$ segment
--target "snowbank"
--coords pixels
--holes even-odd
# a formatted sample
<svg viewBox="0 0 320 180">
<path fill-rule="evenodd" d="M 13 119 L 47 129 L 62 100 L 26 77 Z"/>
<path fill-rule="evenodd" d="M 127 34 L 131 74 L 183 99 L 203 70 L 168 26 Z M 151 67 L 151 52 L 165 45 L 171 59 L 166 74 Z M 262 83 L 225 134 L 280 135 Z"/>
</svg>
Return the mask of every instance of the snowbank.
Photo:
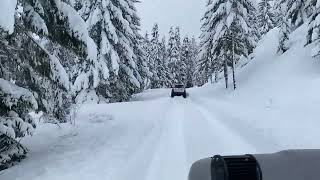
<svg viewBox="0 0 320 180">
<path fill-rule="evenodd" d="M 17 4 L 17 0 L 1 0 L 0 11 L 0 27 L 7 31 L 11 34 L 13 33 L 14 29 L 14 23 L 15 23 L 14 19 L 15 9 Z"/>
<path fill-rule="evenodd" d="M 308 25 L 304 25 L 291 34 L 290 41 L 290 49 L 282 55 L 276 54 L 278 43 L 278 29 L 271 30 L 260 42 L 254 53 L 254 59 L 243 68 L 238 69 L 237 76 L 237 83 L 238 87 L 236 91 L 224 89 L 224 84 L 223 80 L 214 85 L 207 85 L 204 87 L 192 90 L 192 94 L 195 98 L 210 97 L 209 100 L 202 98 L 202 102 L 207 106 L 220 112 L 219 116 L 228 124 L 233 127 L 237 122 L 242 128 L 247 129 L 246 136 L 258 136 L 263 143 L 263 138 L 270 139 L 273 143 L 266 146 L 270 150 L 274 150 L 292 148 L 318 148 L 320 144 L 313 138 L 320 137 L 318 114 L 320 101 L 319 91 L 320 87 L 320 62 L 316 59 L 312 58 L 311 48 L 305 46 L 306 29 Z"/>
</svg>

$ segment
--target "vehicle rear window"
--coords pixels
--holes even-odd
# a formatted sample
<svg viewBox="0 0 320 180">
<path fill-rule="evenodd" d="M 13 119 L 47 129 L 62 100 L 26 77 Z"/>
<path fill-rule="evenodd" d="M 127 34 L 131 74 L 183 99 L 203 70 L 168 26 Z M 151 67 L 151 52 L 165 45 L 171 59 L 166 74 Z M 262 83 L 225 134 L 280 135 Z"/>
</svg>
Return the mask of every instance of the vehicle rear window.
<svg viewBox="0 0 320 180">
<path fill-rule="evenodd" d="M 183 88 L 185 86 L 181 85 L 175 85 L 175 88 Z"/>
</svg>

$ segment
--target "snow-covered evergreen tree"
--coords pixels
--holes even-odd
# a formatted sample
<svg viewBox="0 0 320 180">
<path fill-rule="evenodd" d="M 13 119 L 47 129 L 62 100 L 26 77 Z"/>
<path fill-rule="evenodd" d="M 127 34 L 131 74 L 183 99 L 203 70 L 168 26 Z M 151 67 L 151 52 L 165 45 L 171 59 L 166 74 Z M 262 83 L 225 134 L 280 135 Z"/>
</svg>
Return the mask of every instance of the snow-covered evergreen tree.
<svg viewBox="0 0 320 180">
<path fill-rule="evenodd" d="M 177 45 L 178 49 L 182 48 L 181 47 L 181 40 L 180 27 L 176 27 L 175 30 L 175 38 Z"/>
<path fill-rule="evenodd" d="M 306 22 L 307 20 L 313 13 L 315 5 L 315 0 L 280 0 L 274 2 L 274 9 L 276 10 L 276 14 L 277 18 L 276 19 L 278 26 L 282 26 L 284 18 L 286 20 L 288 25 L 289 25 L 289 32 L 291 32 L 302 25 L 302 24 Z"/>
<path fill-rule="evenodd" d="M 150 47 L 151 42 L 150 41 L 148 32 L 146 32 L 145 35 L 142 40 L 141 44 L 144 54 L 144 58 L 143 56 L 144 61 L 147 65 L 147 67 L 149 71 L 149 73 L 146 79 L 145 80 L 145 87 L 146 89 L 150 89 L 151 87 L 151 79 L 153 75 L 152 72 L 153 70 L 150 64 L 152 64 L 151 53 L 151 45 Z"/>
<path fill-rule="evenodd" d="M 307 20 L 308 16 L 306 9 L 305 10 L 306 4 L 306 0 L 287 0 L 286 3 L 287 8 L 285 12 L 286 12 L 286 19 L 287 19 L 290 26 L 290 28 L 295 29 L 301 25 Z"/>
<path fill-rule="evenodd" d="M 142 39 L 138 32 L 140 24 L 140 20 L 137 15 L 134 3 L 137 1 L 133 0 L 116 1 L 104 0 L 99 0 L 95 1 L 83 0 L 83 7 L 80 8 L 79 12 L 82 12 L 82 16 L 86 21 L 89 26 L 91 35 L 98 46 L 99 55 L 98 56 L 99 62 L 104 79 L 104 83 L 101 83 L 99 88 L 99 93 L 112 101 L 119 101 L 128 100 L 133 93 L 139 91 L 143 85 L 144 81 L 141 75 L 142 71 L 147 71 L 143 62 L 143 54 L 139 39 Z"/>
<path fill-rule="evenodd" d="M 161 61 L 161 65 L 158 70 L 158 71 L 160 75 L 161 83 L 161 87 L 171 87 L 170 70 L 168 64 L 168 58 L 166 42 L 166 38 L 164 37 L 163 37 L 160 44 L 160 51 Z"/>
<path fill-rule="evenodd" d="M 157 88 L 161 87 L 161 83 L 160 74 L 159 70 L 161 65 L 161 58 L 160 51 L 159 34 L 159 29 L 158 24 L 155 24 L 151 32 L 150 49 L 150 58 L 149 67 L 151 67 L 152 71 L 151 71 L 153 75 L 151 79 L 151 88 Z"/>
<path fill-rule="evenodd" d="M 258 15 L 258 9 L 254 8 L 253 7 L 251 11 L 248 12 L 251 14 L 248 14 L 249 18 L 248 23 L 251 25 L 249 31 L 249 41 L 248 41 L 250 45 L 248 46 L 252 46 L 256 47 L 258 42 L 260 39 L 262 35 L 262 33 L 260 29 L 258 18 L 257 13 Z M 272 8 L 273 12 L 275 11 Z"/>
<path fill-rule="evenodd" d="M 136 38 L 138 38 L 138 40 L 134 48 L 134 51 L 137 56 L 137 64 L 139 75 L 138 77 L 137 77 L 140 83 L 140 88 L 135 93 L 142 91 L 146 89 L 148 85 L 148 79 L 150 79 L 151 75 L 151 74 L 150 70 L 148 66 L 148 61 L 146 60 L 147 54 L 146 56 L 147 52 L 145 51 L 144 44 L 144 38 L 140 35 Z"/>
<path fill-rule="evenodd" d="M 169 79 L 170 75 L 168 69 L 167 59 L 166 45 L 166 41 L 164 37 L 162 39 L 160 43 L 159 40 L 159 31 L 158 26 L 156 23 L 152 30 L 152 35 L 150 43 L 151 53 L 150 51 L 151 60 L 152 62 L 148 64 L 153 67 L 154 71 L 153 73 L 154 75 L 152 79 L 152 88 L 160 88 L 167 87 L 170 80 Z"/>
<path fill-rule="evenodd" d="M 228 69 L 229 65 L 233 71 L 233 83 L 235 89 L 235 80 L 234 71 L 235 65 L 241 56 L 247 57 L 252 51 L 255 45 L 253 37 L 248 36 L 252 33 L 252 26 L 250 23 L 252 13 L 255 9 L 251 2 L 247 0 L 241 1 L 234 0 L 216 1 L 209 0 L 207 6 L 207 10 L 202 20 L 202 30 L 200 47 L 199 68 L 197 68 L 205 72 L 201 73 L 207 76 L 212 77 L 213 72 L 217 76 L 223 66 L 226 85 L 228 89 L 228 80 L 229 74 Z"/>
<path fill-rule="evenodd" d="M 307 0 L 305 5 L 305 9 L 307 16 L 308 17 L 312 16 L 317 10 L 317 0 Z"/>
<path fill-rule="evenodd" d="M 259 15 L 258 13 L 259 28 L 262 34 L 263 34 L 267 33 L 270 29 L 274 28 L 275 24 L 275 16 L 272 10 L 270 3 L 273 0 L 261 0 L 258 5 Z"/>
<path fill-rule="evenodd" d="M 186 86 L 187 87 L 193 87 L 194 85 L 194 76 L 196 64 L 197 50 L 197 46 L 196 41 L 194 37 L 190 40 L 189 37 L 185 37 L 183 40 L 182 46 L 181 49 L 181 60 L 180 67 L 182 67 L 180 72 L 181 78 L 182 76 L 182 81 Z"/>
<path fill-rule="evenodd" d="M 169 32 L 168 49 L 168 66 L 171 77 L 170 78 L 171 83 L 170 87 L 171 86 L 176 83 L 182 83 L 180 82 L 179 81 L 179 72 L 177 71 L 179 67 L 178 68 L 178 64 L 180 61 L 180 43 L 181 45 L 180 39 L 179 28 L 173 29 L 175 28 L 171 27 Z"/>
<path fill-rule="evenodd" d="M 33 58 L 33 61 L 40 61 L 49 62 L 50 71 L 46 78 L 49 79 L 35 78 L 35 83 L 45 91 L 40 93 L 41 101 L 39 107 L 46 112 L 56 117 L 61 118 L 61 114 L 66 114 L 65 110 L 69 108 L 63 107 L 71 102 L 71 96 L 76 95 L 83 90 L 96 87 L 99 78 L 97 72 L 98 67 L 96 46 L 94 42 L 89 36 L 86 24 L 74 9 L 68 4 L 59 0 L 54 0 L 45 2 L 37 0 L 20 1 L 24 8 L 24 14 L 22 17 L 24 25 L 28 31 L 31 31 L 39 37 L 34 37 L 29 34 L 28 37 L 33 44 L 32 49 L 39 49 L 36 53 L 42 53 L 39 58 Z M 49 81 L 57 82 L 60 86 L 55 86 Z M 42 60 L 43 57 L 49 60 Z"/>
<path fill-rule="evenodd" d="M 283 17 L 285 12 L 282 12 L 284 3 L 285 0 L 281 0 L 277 1 L 274 1 L 272 6 L 272 10 L 274 13 L 275 17 L 274 21 L 275 19 L 275 27 L 280 27 L 281 25 L 281 21 L 282 23 Z"/>
<path fill-rule="evenodd" d="M 177 58 L 178 51 L 177 48 L 175 49 L 176 44 L 175 40 L 175 36 L 174 32 L 173 27 L 171 27 L 169 32 L 168 41 L 167 52 L 168 50 L 167 56 L 168 54 L 168 67 L 170 74 L 170 86 L 174 85 L 173 84 L 172 81 L 174 80 L 175 76 L 175 74 L 173 74 L 175 70 L 175 65 L 178 60 L 177 61 L 178 56 Z"/>
<path fill-rule="evenodd" d="M 87 100 L 92 100 L 96 102 L 107 101 L 119 101 L 128 100 L 133 93 L 138 92 L 145 88 L 146 80 L 150 75 L 145 59 L 146 53 L 141 45 L 143 40 L 139 33 L 140 20 L 137 15 L 135 5 L 139 1 L 133 0 L 50 0 L 46 1 L 40 0 L 6 0 L 7 3 L 0 9 L 0 127 L 0 169 L 5 168 L 4 163 L 11 163 L 10 157 L 18 160 L 27 152 L 14 138 L 20 138 L 31 132 L 34 124 L 27 114 L 30 110 L 36 110 L 36 103 L 39 111 L 45 112 L 44 117 L 53 117 L 62 122 L 66 122 L 73 103 L 81 103 Z M 2 10 L 8 8 L 11 12 Z M 8 91 L 9 87 L 13 92 Z"/>
<path fill-rule="evenodd" d="M 291 32 L 289 22 L 286 15 L 287 11 L 287 1 L 283 0 L 276 2 L 275 7 L 277 11 L 277 14 L 279 18 L 278 21 L 278 25 L 280 26 L 279 31 L 279 44 L 277 52 L 280 54 L 284 53 L 285 52 L 289 49 L 289 36 Z"/>
<path fill-rule="evenodd" d="M 21 138 L 27 135 L 32 135 L 33 131 L 36 126 L 32 117 L 28 113 L 38 108 L 37 102 L 32 93 L 28 90 L 20 87 L 11 82 L 4 79 L 0 78 L 0 141 L 0 170 L 10 167 L 15 162 L 20 160 L 25 157 L 28 150 L 15 140 L 18 138 Z"/>
<path fill-rule="evenodd" d="M 179 69 L 178 68 L 179 78 L 179 82 L 180 82 L 186 85 L 188 80 L 188 75 L 187 77 L 188 71 L 188 66 L 191 61 L 191 56 L 190 41 L 188 37 L 185 37 L 183 40 L 181 48 L 181 56 L 180 61 L 178 65 Z"/>
<path fill-rule="evenodd" d="M 210 26 L 213 21 L 214 13 L 215 9 L 213 9 L 214 4 L 213 0 L 208 0 L 206 7 L 207 9 L 201 21 L 202 21 L 200 40 L 200 48 L 197 60 L 197 67 L 196 72 L 197 86 L 202 85 L 207 82 L 207 81 L 211 75 L 215 72 L 216 76 L 219 73 L 216 73 L 220 70 L 221 66 L 213 66 L 213 62 L 218 63 L 217 58 L 214 62 L 213 59 L 213 54 L 211 50 L 213 49 L 213 42 L 214 44 L 213 35 L 214 31 L 213 30 Z"/>
<path fill-rule="evenodd" d="M 196 70 L 196 61 L 198 53 L 198 46 L 195 38 L 193 36 L 191 39 L 189 50 L 190 48 L 190 60 L 187 65 L 187 84 L 185 84 L 189 87 L 193 87 L 195 83 L 194 83 L 195 78 L 194 77 Z"/>
<path fill-rule="evenodd" d="M 281 22 L 281 24 L 279 36 L 279 40 L 278 53 L 281 54 L 285 52 L 289 49 L 289 42 L 290 28 L 286 19 L 284 18 Z"/>
<path fill-rule="evenodd" d="M 307 44 L 312 44 L 313 48 L 312 50 L 312 54 L 314 57 L 318 57 L 320 54 L 320 14 L 320 1 L 318 0 L 311 0 L 313 1 L 309 1 L 308 7 L 314 9 L 314 13 L 312 15 L 310 19 L 308 30 L 307 38 Z"/>
<path fill-rule="evenodd" d="M 137 70 L 134 75 L 139 82 L 140 83 L 139 87 L 135 91 L 130 94 L 130 96 L 135 93 L 141 92 L 144 88 L 144 83 L 146 78 L 147 79 L 148 78 L 150 73 L 146 62 L 145 61 L 143 54 L 144 54 L 143 49 L 141 43 L 143 38 L 140 34 L 140 26 L 141 26 L 140 22 L 140 18 L 137 13 L 136 4 L 141 2 L 138 0 L 127 0 L 128 2 L 129 7 L 130 11 L 127 12 L 128 14 L 125 13 L 125 17 L 127 17 L 129 24 L 130 22 L 130 27 L 132 28 L 134 36 L 133 39 L 133 51 L 136 58 Z"/>
</svg>

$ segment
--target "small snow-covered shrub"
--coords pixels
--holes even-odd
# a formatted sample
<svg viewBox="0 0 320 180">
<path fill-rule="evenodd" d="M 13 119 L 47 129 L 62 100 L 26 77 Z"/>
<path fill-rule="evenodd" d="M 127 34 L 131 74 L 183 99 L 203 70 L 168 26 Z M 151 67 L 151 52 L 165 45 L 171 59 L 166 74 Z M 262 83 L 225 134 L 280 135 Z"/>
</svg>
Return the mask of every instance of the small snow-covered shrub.
<svg viewBox="0 0 320 180">
<path fill-rule="evenodd" d="M 20 143 L 16 141 L 17 138 L 21 138 L 27 135 L 32 135 L 34 130 L 36 127 L 35 123 L 33 119 L 29 114 L 33 110 L 37 109 L 38 105 L 32 93 L 28 90 L 20 87 L 4 79 L 0 78 L 0 170 L 9 167 L 15 163 L 25 157 L 27 150 Z"/>
<path fill-rule="evenodd" d="M 25 158 L 27 151 L 27 149 L 20 144 L 20 143 L 13 139 L 3 134 L 1 135 L 0 136 L 0 171 L 8 168 L 12 166 L 18 162 L 22 159 Z"/>
</svg>

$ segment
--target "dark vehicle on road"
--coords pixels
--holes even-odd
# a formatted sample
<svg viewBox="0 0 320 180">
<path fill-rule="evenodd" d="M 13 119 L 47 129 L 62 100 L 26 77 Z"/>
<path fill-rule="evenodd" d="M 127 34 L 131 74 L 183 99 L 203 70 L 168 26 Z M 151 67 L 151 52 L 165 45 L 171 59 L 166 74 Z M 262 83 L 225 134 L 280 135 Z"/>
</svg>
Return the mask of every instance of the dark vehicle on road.
<svg viewBox="0 0 320 180">
<path fill-rule="evenodd" d="M 171 95 L 172 99 L 173 98 L 176 96 L 183 96 L 185 99 L 187 96 L 186 89 L 184 85 L 182 84 L 178 84 L 173 87 L 175 88 L 172 88 Z"/>
</svg>

